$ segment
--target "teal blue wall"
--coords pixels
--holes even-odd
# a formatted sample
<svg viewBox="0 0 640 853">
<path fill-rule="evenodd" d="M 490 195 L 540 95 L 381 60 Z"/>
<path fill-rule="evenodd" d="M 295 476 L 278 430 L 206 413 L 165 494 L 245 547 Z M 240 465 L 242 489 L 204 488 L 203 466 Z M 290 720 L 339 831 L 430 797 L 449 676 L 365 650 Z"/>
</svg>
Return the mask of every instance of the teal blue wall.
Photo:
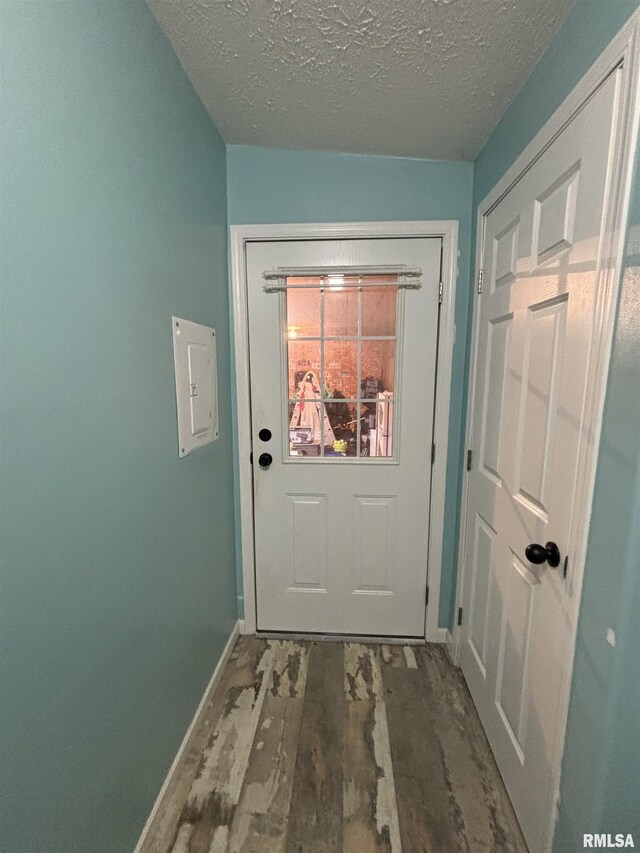
<svg viewBox="0 0 640 853">
<path fill-rule="evenodd" d="M 228 212 L 230 224 L 293 223 L 302 222 L 453 219 L 460 222 L 459 244 L 460 252 L 458 290 L 455 317 L 458 334 L 454 350 L 450 414 L 449 453 L 445 510 L 445 536 L 442 561 L 442 582 L 440 600 L 440 624 L 445 626 L 454 592 L 459 521 L 460 487 L 464 431 L 462 419 L 467 318 L 471 221 L 471 200 L 473 173 L 472 164 L 320 152 L 279 150 L 229 145 L 227 152 L 228 178 Z"/>
<path fill-rule="evenodd" d="M 575 7 L 545 54 L 494 131 L 475 161 L 474 192 L 474 209 L 550 117 L 639 5 L 638 0 L 577 0 Z"/>
<path fill-rule="evenodd" d="M 235 598 L 226 250 L 225 148 L 143 0 L 28 2 L 0 2 L 1 62 L 0 198 L 2 315 L 1 346 L 0 594 L 1 778 L 0 848 L 8 853 L 124 853 L 132 849 L 235 620 Z M 219 333 L 221 437 L 217 443 L 178 461 L 170 321 L 173 313 L 216 326 Z"/>
<path fill-rule="evenodd" d="M 637 164 L 634 201 L 630 218 L 627 252 L 605 412 L 579 626 L 561 790 L 560 814 L 554 847 L 555 853 L 570 853 L 583 849 L 583 832 L 635 832 L 636 846 L 640 837 L 640 809 L 638 805 L 640 754 L 640 619 L 640 429 L 640 193 Z M 479 156 L 475 164 L 474 209 L 640 4 L 635 0 L 579 0 L 564 26 Z M 618 637 L 615 650 L 606 643 L 606 628 L 613 627 Z"/>
</svg>

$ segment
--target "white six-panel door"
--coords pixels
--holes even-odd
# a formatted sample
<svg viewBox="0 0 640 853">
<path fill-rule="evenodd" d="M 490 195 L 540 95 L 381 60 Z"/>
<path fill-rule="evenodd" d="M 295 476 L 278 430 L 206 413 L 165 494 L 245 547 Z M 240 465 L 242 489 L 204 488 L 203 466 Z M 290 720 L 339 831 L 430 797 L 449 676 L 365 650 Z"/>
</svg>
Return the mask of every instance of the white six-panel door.
<svg viewBox="0 0 640 853">
<path fill-rule="evenodd" d="M 580 442 L 590 440 L 584 428 L 584 409 L 600 268 L 603 213 L 611 170 L 619 92 L 619 72 L 613 73 L 560 135 L 486 217 L 483 255 L 484 283 L 477 316 L 478 342 L 472 432 L 475 457 L 469 484 L 461 664 L 531 852 L 544 851 L 553 808 L 558 726 L 562 724 L 559 703 L 571 651 L 569 592 L 563 574 L 570 559 L 577 514 L 586 512 L 576 501 L 581 473 L 578 466 Z M 544 544 L 555 541 L 562 556 L 558 568 L 528 560 L 524 550 L 532 543 Z"/>
<path fill-rule="evenodd" d="M 257 624 L 259 630 L 424 637 L 431 454 L 437 342 L 441 246 L 441 238 L 391 239 L 258 242 L 247 245 L 247 265 L 253 452 Z M 319 317 L 307 312 L 308 328 L 288 325 L 287 298 L 283 293 L 265 293 L 263 271 L 287 267 L 355 267 L 384 265 L 423 269 L 421 289 L 397 292 L 397 324 L 384 329 L 374 311 L 358 317 L 358 289 L 350 296 L 342 322 L 360 324 L 363 340 L 342 342 L 342 349 L 376 350 L 376 342 L 365 337 L 381 331 L 396 340 L 377 341 L 395 357 L 394 370 L 370 368 L 363 354 L 360 381 L 386 372 L 385 387 L 392 388 L 392 434 L 378 416 L 378 452 L 388 454 L 361 458 L 297 456 L 291 454 L 317 452 L 317 447 L 290 444 L 296 418 L 291 416 L 304 383 L 288 362 L 295 357 L 296 348 L 307 345 L 309 358 L 300 363 L 319 376 L 323 359 L 317 337 Z M 335 363 L 336 341 L 325 341 L 325 368 L 333 370 L 327 393 L 334 393 L 336 384 L 347 386 L 349 366 Z M 347 300 L 346 290 L 326 287 L 326 300 Z M 264 469 L 258 462 L 264 452 L 274 460 Z M 259 435 L 266 428 L 272 435 L 264 441 Z"/>
</svg>

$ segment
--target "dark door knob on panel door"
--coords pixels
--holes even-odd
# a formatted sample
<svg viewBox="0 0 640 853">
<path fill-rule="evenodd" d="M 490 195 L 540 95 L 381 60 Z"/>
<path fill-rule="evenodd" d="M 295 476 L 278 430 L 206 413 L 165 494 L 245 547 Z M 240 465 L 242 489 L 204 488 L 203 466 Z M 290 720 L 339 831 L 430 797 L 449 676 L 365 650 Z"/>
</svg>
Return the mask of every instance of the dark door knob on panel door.
<svg viewBox="0 0 640 853">
<path fill-rule="evenodd" d="M 525 556 L 529 562 L 540 565 L 546 561 L 551 568 L 557 568 L 560 563 L 560 552 L 555 542 L 550 541 L 544 546 L 540 544 L 533 543 L 527 546 L 525 550 Z"/>
<path fill-rule="evenodd" d="M 261 441 L 266 442 L 270 440 L 272 436 L 271 431 L 267 428 L 261 428 L 258 434 Z"/>
<path fill-rule="evenodd" d="M 262 453 L 259 457 L 258 461 L 261 468 L 266 469 L 272 464 L 273 458 L 271 454 L 267 453 Z"/>
</svg>

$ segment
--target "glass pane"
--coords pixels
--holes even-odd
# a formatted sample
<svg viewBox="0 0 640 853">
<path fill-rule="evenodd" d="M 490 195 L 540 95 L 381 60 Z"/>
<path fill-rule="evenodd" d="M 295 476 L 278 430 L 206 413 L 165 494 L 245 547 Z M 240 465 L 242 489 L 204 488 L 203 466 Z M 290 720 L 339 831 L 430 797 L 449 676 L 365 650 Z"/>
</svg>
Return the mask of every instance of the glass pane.
<svg viewBox="0 0 640 853">
<path fill-rule="evenodd" d="M 385 395 L 374 404 L 361 404 L 368 409 L 367 415 L 361 415 L 361 454 L 373 457 L 384 457 L 388 458 L 393 456 L 393 413 L 394 405 L 391 397 Z M 365 433 L 365 422 L 367 431 Z"/>
<path fill-rule="evenodd" d="M 324 301 L 324 336 L 329 337 L 355 337 L 358 333 L 358 288 L 352 288 L 330 287 L 325 290 Z"/>
<path fill-rule="evenodd" d="M 320 324 L 320 289 L 301 289 L 288 289 L 286 294 L 287 310 L 287 333 L 290 340 L 302 337 L 319 337 L 321 333 Z M 287 278 L 287 284 L 298 283 L 304 283 L 306 279 Z"/>
<path fill-rule="evenodd" d="M 333 431 L 321 398 L 319 382 L 315 371 L 309 370 L 303 372 L 297 384 L 298 391 L 295 399 L 289 401 L 288 410 L 289 432 L 289 447 L 291 456 L 307 456 L 316 457 L 322 455 L 322 444 L 332 447 L 334 440 Z"/>
<path fill-rule="evenodd" d="M 356 456 L 356 410 L 357 404 L 353 402 L 344 402 L 338 394 L 326 401 L 326 409 L 329 421 L 333 432 L 334 440 L 332 447 L 333 451 L 343 456 Z"/>
<path fill-rule="evenodd" d="M 369 433 L 376 425 L 377 400 L 366 404 L 334 400 L 328 400 L 325 404 L 325 411 L 328 422 L 324 422 L 325 445 L 324 456 L 331 457 L 355 457 L 357 444 L 357 412 L 359 406 L 361 410 L 360 420 L 361 426 L 361 456 L 369 455 Z M 318 427 L 320 412 L 320 401 L 289 400 L 289 429 L 290 455 L 315 457 L 321 455 Z"/>
<path fill-rule="evenodd" d="M 289 423 L 289 455 L 295 457 L 317 457 L 321 455 L 321 448 L 324 425 L 321 420 L 322 405 L 320 399 L 310 399 L 301 397 L 297 399 L 289 401 L 288 413 Z"/>
<path fill-rule="evenodd" d="M 288 398 L 297 398 L 303 393 L 309 396 L 311 381 L 318 389 L 317 397 L 320 397 L 319 389 L 321 361 L 321 345 L 319 341 L 300 341 L 289 339 L 288 344 Z M 307 375 L 311 373 L 311 379 Z"/>
<path fill-rule="evenodd" d="M 381 287 L 362 287 L 362 336 L 396 336 L 396 322 L 397 288 L 392 286 L 385 286 Z M 395 281 L 396 277 L 392 275 L 391 280 Z"/>
<path fill-rule="evenodd" d="M 325 341 L 324 349 L 325 384 L 327 391 L 327 396 L 331 398 L 338 396 L 338 398 L 357 399 L 358 395 L 358 382 L 357 363 L 358 345 L 357 341 Z"/>
<path fill-rule="evenodd" d="M 395 360 L 396 340 L 363 340 L 361 344 L 361 399 L 375 399 L 380 392 L 393 392 L 395 380 Z"/>
</svg>

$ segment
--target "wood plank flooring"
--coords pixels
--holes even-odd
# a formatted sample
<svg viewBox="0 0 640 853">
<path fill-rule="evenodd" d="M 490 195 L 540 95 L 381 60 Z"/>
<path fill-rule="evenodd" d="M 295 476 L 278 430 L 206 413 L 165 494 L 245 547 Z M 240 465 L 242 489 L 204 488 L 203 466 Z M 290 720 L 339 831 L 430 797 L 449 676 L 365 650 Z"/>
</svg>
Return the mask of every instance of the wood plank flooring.
<svg viewBox="0 0 640 853">
<path fill-rule="evenodd" d="M 469 853 L 526 853 L 526 848 L 473 704 L 460 674 L 439 645 L 401 646 L 354 643 L 275 640 L 240 638 L 154 822 L 143 853 L 447 853 L 460 850 Z"/>
</svg>

